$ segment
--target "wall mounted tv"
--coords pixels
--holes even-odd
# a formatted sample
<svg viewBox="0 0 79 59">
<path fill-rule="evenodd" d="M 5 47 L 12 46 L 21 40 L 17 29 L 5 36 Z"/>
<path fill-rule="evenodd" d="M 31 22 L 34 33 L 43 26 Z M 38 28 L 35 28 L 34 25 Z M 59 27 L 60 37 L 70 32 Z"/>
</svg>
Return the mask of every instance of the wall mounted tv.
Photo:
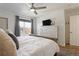
<svg viewBox="0 0 79 59">
<path fill-rule="evenodd" d="M 52 21 L 49 19 L 47 20 L 43 20 L 42 23 L 43 26 L 50 26 Z"/>
</svg>

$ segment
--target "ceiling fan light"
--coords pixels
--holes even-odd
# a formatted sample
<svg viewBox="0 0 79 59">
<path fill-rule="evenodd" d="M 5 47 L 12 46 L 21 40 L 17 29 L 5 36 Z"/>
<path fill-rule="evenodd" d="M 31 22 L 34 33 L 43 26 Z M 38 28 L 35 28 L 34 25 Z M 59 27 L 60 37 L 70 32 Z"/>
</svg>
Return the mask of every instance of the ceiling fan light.
<svg viewBox="0 0 79 59">
<path fill-rule="evenodd" d="M 31 11 L 36 11 L 33 9 L 31 9 Z"/>
</svg>

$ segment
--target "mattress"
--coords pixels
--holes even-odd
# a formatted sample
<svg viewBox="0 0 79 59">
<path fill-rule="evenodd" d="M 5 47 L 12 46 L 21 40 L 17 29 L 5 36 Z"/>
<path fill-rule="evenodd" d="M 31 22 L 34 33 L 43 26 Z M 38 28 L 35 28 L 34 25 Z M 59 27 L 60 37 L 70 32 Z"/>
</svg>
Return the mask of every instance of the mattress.
<svg viewBox="0 0 79 59">
<path fill-rule="evenodd" d="M 30 36 L 19 36 L 21 37 L 17 37 L 17 38 L 19 42 L 20 47 L 18 51 L 17 50 L 17 55 L 20 56 L 52 56 L 56 53 L 60 51 L 58 44 L 52 40 L 40 37 Z"/>
</svg>

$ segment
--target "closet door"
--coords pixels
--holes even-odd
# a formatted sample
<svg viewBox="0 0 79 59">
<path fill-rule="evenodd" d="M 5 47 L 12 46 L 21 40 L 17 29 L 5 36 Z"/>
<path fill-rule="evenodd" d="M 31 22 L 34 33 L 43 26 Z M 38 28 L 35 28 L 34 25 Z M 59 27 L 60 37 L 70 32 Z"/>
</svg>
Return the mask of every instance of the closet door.
<svg viewBox="0 0 79 59">
<path fill-rule="evenodd" d="M 70 19 L 70 45 L 74 45 L 79 46 L 79 15 L 73 15 L 75 16 L 71 16 Z"/>
<path fill-rule="evenodd" d="M 6 18 L 0 17 L 0 28 L 4 29 L 4 30 L 8 29 L 8 19 Z"/>
</svg>

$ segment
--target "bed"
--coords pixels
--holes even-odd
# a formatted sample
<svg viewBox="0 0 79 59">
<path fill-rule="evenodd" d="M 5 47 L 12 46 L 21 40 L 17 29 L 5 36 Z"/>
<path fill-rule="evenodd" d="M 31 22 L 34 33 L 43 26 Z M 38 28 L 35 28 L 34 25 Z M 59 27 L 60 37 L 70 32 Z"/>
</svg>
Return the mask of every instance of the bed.
<svg viewBox="0 0 79 59">
<path fill-rule="evenodd" d="M 58 44 L 52 40 L 40 37 L 30 36 L 26 35 L 28 36 L 23 36 L 17 37 L 17 38 L 19 42 L 19 46 L 20 46 L 17 52 L 17 55 L 20 56 L 51 56 L 56 55 L 54 54 L 60 51 Z"/>
</svg>

